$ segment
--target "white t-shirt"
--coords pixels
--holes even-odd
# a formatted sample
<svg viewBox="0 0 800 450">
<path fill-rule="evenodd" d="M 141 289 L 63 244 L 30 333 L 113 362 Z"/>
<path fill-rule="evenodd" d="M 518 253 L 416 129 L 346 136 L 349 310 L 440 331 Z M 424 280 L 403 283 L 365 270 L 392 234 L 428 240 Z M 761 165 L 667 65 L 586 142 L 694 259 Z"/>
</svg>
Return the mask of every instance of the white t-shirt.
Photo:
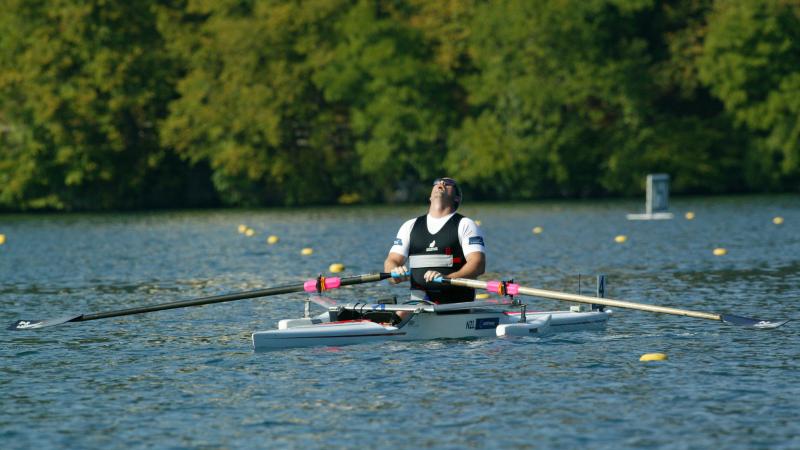
<svg viewBox="0 0 800 450">
<path fill-rule="evenodd" d="M 458 237 L 462 247 L 465 256 L 474 252 L 480 252 L 485 253 L 485 247 L 482 233 L 474 221 L 465 217 L 459 222 L 458 229 Z M 390 250 L 390 252 L 399 254 L 407 258 L 409 254 L 410 240 L 411 231 L 417 218 L 406 221 L 400 228 L 393 245 Z M 426 217 L 428 233 L 433 234 L 439 232 L 444 225 L 456 212 L 440 218 L 432 218 L 429 213 Z"/>
</svg>

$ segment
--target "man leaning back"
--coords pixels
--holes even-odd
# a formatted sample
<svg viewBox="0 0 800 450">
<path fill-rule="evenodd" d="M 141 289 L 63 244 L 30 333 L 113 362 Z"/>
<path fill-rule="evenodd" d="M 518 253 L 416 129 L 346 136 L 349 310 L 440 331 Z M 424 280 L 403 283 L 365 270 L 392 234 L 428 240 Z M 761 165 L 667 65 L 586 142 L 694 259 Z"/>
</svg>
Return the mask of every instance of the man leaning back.
<svg viewBox="0 0 800 450">
<path fill-rule="evenodd" d="M 439 304 L 473 301 L 475 297 L 474 289 L 434 283 L 433 279 L 440 276 L 448 278 L 474 278 L 484 273 L 486 260 L 484 239 L 480 230 L 474 221 L 456 212 L 462 201 L 462 192 L 456 181 L 451 178 L 445 177 L 434 180 L 430 196 L 430 203 L 427 215 L 408 220 L 400 228 L 384 264 L 384 271 L 390 272 L 394 275 L 390 282 L 396 283 L 410 279 L 406 275 L 410 268 L 411 299 L 428 301 Z"/>
</svg>

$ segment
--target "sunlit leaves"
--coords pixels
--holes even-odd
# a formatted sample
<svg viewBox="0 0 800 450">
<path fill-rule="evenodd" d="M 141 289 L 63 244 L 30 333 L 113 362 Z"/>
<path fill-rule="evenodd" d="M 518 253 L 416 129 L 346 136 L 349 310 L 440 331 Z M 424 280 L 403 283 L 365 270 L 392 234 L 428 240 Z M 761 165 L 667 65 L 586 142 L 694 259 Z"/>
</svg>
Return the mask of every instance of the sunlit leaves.
<svg viewBox="0 0 800 450">
<path fill-rule="evenodd" d="M 25 137 L 24 142 L 12 137 L 13 146 L 24 146 L 2 156 L 6 165 L 25 167 L 33 162 L 34 169 L 15 172 L 9 175 L 15 181 L 0 186 L 1 197 L 18 199 L 8 204 L 18 207 L 103 208 L 137 205 L 142 191 L 148 188 L 146 181 L 155 155 L 161 153 L 154 124 L 163 113 L 171 92 L 172 75 L 169 61 L 161 50 L 161 40 L 155 29 L 154 10 L 145 2 L 37 2 L 7 1 L 4 6 L 0 58 L 5 75 L 0 80 L 0 107 L 4 121 L 12 132 Z"/>
<path fill-rule="evenodd" d="M 775 0 L 761 0 L 749 2 L 719 1 L 712 15 L 700 65 L 700 75 L 738 123 L 752 132 L 761 157 L 757 159 L 756 168 L 774 185 L 779 185 L 783 177 L 798 179 L 800 175 L 800 3 Z"/>
<path fill-rule="evenodd" d="M 341 199 L 369 201 L 414 200 L 430 178 L 446 173 L 459 178 L 472 196 L 490 199 L 639 194 L 646 173 L 670 172 L 675 191 L 692 193 L 793 189 L 800 177 L 800 5 L 786 0 L 539 0 L 397 0 L 174 0 L 154 2 L 4 0 L 0 22 L 0 208 L 102 209 L 197 204 L 257 205 L 331 203 Z"/>
</svg>

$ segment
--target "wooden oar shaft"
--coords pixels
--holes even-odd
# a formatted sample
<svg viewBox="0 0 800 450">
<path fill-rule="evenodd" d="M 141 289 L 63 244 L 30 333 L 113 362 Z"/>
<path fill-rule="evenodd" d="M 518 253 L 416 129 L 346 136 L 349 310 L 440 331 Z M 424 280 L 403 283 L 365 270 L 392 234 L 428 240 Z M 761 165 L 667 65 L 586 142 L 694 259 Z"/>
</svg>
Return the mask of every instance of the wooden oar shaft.
<svg viewBox="0 0 800 450">
<path fill-rule="evenodd" d="M 722 321 L 722 317 L 718 314 L 645 304 L 607 298 L 593 297 L 520 286 L 518 292 L 523 295 L 573 302 L 600 305 L 630 309 L 698 318 L 718 321 Z M 452 285 L 468 287 L 478 289 L 486 289 L 488 283 L 482 281 L 456 278 L 443 281 Z"/>
</svg>

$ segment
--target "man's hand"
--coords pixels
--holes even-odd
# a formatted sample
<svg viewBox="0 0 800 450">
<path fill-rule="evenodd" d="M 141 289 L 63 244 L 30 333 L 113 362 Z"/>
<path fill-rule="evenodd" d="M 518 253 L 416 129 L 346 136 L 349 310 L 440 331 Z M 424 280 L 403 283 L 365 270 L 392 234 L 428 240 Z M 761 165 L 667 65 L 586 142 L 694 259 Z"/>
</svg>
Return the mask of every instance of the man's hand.
<svg viewBox="0 0 800 450">
<path fill-rule="evenodd" d="M 409 271 L 405 264 L 406 258 L 402 255 L 396 253 L 390 252 L 387 257 L 384 263 L 384 272 L 388 272 L 392 274 L 392 278 L 389 279 L 391 284 L 396 284 L 408 280 L 409 278 L 407 274 Z"/>
<path fill-rule="evenodd" d="M 391 270 L 392 279 L 390 279 L 390 283 L 395 284 L 406 281 L 409 279 L 408 273 L 409 271 L 405 265 L 400 265 Z"/>
<path fill-rule="evenodd" d="M 432 271 L 428 271 L 424 274 L 424 278 L 426 282 L 433 282 L 434 279 L 438 277 L 442 277 L 441 273 L 437 271 L 431 270 Z"/>
</svg>

